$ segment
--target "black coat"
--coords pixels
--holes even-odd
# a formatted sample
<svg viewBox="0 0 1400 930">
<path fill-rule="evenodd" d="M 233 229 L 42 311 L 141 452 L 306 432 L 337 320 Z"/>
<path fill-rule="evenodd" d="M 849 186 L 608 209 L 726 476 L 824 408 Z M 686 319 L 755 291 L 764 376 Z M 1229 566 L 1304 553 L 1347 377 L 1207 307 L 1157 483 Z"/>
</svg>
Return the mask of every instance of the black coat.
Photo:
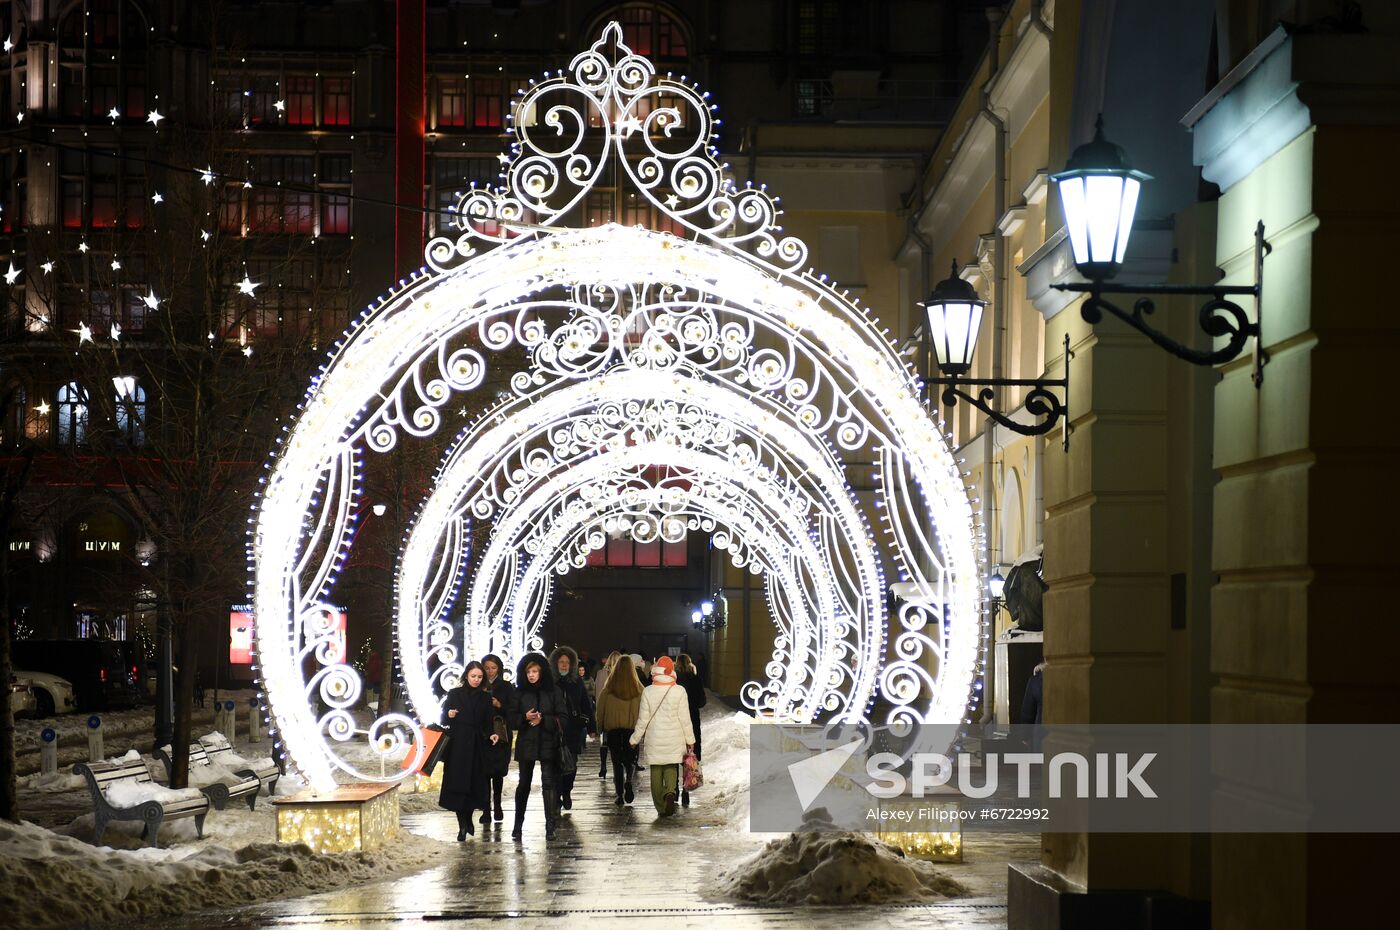
<svg viewBox="0 0 1400 930">
<path fill-rule="evenodd" d="M 562 696 L 555 688 L 555 676 L 550 671 L 543 656 L 533 653 L 523 658 L 515 684 L 515 703 L 507 719 L 511 728 L 517 732 L 515 743 L 515 759 L 519 762 L 553 761 L 557 759 L 559 734 L 564 730 L 565 702 Z M 544 668 L 539 682 L 531 685 L 524 673 L 524 663 L 531 658 L 537 659 Z M 539 710 L 543 718 L 538 725 L 531 726 L 524 717 L 531 710 Z"/>
<path fill-rule="evenodd" d="M 483 688 L 491 697 L 500 702 L 500 708 L 493 707 L 493 725 L 496 717 L 505 723 L 505 732 L 503 739 L 496 744 L 487 748 L 487 775 L 499 777 L 507 774 L 511 758 L 511 711 L 516 701 L 516 692 L 513 685 L 501 676 L 493 683 L 484 683 Z"/>
<path fill-rule="evenodd" d="M 450 735 L 443 761 L 445 766 L 439 803 L 444 808 L 455 811 L 486 810 L 489 797 L 489 783 L 486 771 L 486 759 L 492 727 L 492 709 L 489 697 L 485 692 L 460 686 L 449 691 L 443 706 L 442 723 Z M 456 717 L 449 717 L 448 710 L 458 710 Z"/>
<path fill-rule="evenodd" d="M 689 704 L 689 710 L 693 727 L 698 737 L 700 729 L 700 711 L 707 701 L 705 689 L 701 679 L 697 674 L 677 674 L 676 683 L 682 686 L 686 691 Z"/>
<path fill-rule="evenodd" d="M 586 742 L 588 730 L 594 715 L 593 703 L 578 672 L 579 663 L 576 652 L 569 647 L 561 646 L 552 651 L 549 658 L 550 670 L 555 680 L 555 687 L 567 701 L 563 714 L 566 741 L 571 750 L 577 754 L 582 751 Z M 558 660 L 561 655 L 568 655 L 571 659 L 569 675 L 562 677 L 557 674 Z"/>
</svg>

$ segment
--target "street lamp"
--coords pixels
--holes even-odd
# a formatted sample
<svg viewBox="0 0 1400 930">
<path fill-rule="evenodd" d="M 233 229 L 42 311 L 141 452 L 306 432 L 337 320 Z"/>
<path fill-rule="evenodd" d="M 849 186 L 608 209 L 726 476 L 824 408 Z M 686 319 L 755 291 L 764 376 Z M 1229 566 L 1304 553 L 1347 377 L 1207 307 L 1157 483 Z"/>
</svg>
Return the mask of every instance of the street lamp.
<svg viewBox="0 0 1400 930">
<path fill-rule="evenodd" d="M 372 506 L 372 512 L 375 517 L 383 517 L 387 510 L 387 506 L 382 503 L 377 503 Z"/>
<path fill-rule="evenodd" d="M 1051 176 L 1059 192 L 1076 268 L 1087 282 L 1052 285 L 1057 290 L 1089 294 L 1081 306 L 1081 316 L 1090 325 L 1098 324 L 1106 310 L 1176 356 L 1197 365 L 1217 365 L 1240 356 L 1247 342 L 1253 339 L 1253 380 L 1257 389 L 1262 383 L 1262 370 L 1268 359 L 1260 346 L 1263 257 L 1272 250 L 1265 240 L 1262 221 L 1255 226 L 1254 285 L 1106 284 L 1120 270 L 1131 233 L 1141 184 L 1152 177 L 1133 168 L 1123 150 L 1104 138 L 1101 113 L 1091 141 L 1076 148 L 1064 170 Z M 1148 325 L 1147 317 L 1155 311 L 1155 303 L 1145 295 L 1136 300 L 1130 312 L 1103 298 L 1105 294 L 1162 295 L 1193 295 L 1210 297 L 1199 310 L 1199 325 L 1208 336 L 1227 340 L 1220 348 L 1205 352 L 1185 346 Z M 1254 321 L 1239 304 L 1227 298 L 1234 296 L 1254 297 Z"/>
<path fill-rule="evenodd" d="M 692 611 L 691 615 L 692 623 L 693 625 L 698 627 L 702 625 L 703 617 L 701 610 L 697 609 Z"/>
<path fill-rule="evenodd" d="M 714 612 L 714 603 L 710 600 L 704 600 L 700 606 L 700 612 L 704 617 L 708 617 Z"/>
<path fill-rule="evenodd" d="M 999 601 L 1003 598 L 1005 587 L 1005 578 L 998 569 L 992 574 L 988 580 L 988 588 L 990 596 L 994 601 Z"/>
<path fill-rule="evenodd" d="M 1068 403 L 1070 350 L 1068 333 L 1064 338 L 1065 378 L 1056 380 L 1002 379 L 973 380 L 963 377 L 970 369 L 985 305 L 972 286 L 958 275 L 955 260 L 949 277 L 935 286 L 926 301 L 917 303 L 923 309 L 925 338 L 929 341 L 938 367 L 947 377 L 926 379 L 925 383 L 944 387 L 940 400 L 947 407 L 953 407 L 961 399 L 975 406 L 996 422 L 1021 435 L 1044 435 L 1058 423 L 1062 426 L 1062 444 L 1068 449 Z M 1015 421 L 993 408 L 994 388 L 1007 386 L 1030 387 L 1025 399 L 1026 411 L 1038 420 L 1028 424 Z M 1065 397 L 1063 401 L 1050 388 L 1064 389 Z M 982 388 L 975 396 L 963 388 Z"/>
</svg>

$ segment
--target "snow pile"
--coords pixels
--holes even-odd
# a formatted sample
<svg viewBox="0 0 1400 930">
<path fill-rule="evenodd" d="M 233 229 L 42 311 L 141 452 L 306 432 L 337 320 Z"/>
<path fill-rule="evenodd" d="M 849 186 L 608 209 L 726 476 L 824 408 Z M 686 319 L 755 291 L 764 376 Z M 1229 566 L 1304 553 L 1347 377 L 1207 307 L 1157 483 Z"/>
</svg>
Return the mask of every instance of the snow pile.
<svg viewBox="0 0 1400 930">
<path fill-rule="evenodd" d="M 307 847 L 258 842 L 235 849 L 209 842 L 190 848 L 118 850 L 94 847 L 81 840 L 51 832 L 29 823 L 13 824 L 0 821 L 0 912 L 7 916 L 7 925 L 40 928 L 106 922 L 124 918 L 156 918 L 204 908 L 232 906 L 323 891 L 412 871 L 440 862 L 449 845 L 402 831 L 388 846 L 372 852 L 317 856 Z"/>
<path fill-rule="evenodd" d="M 692 811 L 715 817 L 717 822 L 729 824 L 747 831 L 750 787 L 749 728 L 753 725 L 762 725 L 746 714 L 732 711 L 712 695 L 701 712 L 702 764 L 705 782 L 697 792 L 692 793 Z"/>
<path fill-rule="evenodd" d="M 262 769 L 274 764 L 270 757 L 259 757 L 250 759 L 239 754 L 234 750 L 225 735 L 216 730 L 198 738 L 200 743 L 208 753 L 219 753 L 217 757 L 218 763 L 231 769 Z"/>
<path fill-rule="evenodd" d="M 71 770 L 67 772 L 58 772 L 51 774 L 36 773 L 17 777 L 16 781 L 18 790 L 45 793 L 56 793 L 76 790 L 85 787 L 85 779 L 80 775 L 73 774 Z"/>
<path fill-rule="evenodd" d="M 912 903 L 967 893 L 967 888 L 924 861 L 906 858 L 900 850 L 859 833 L 833 832 L 793 833 L 768 843 L 761 852 L 719 875 L 719 888 L 723 893 L 751 902 L 793 905 L 892 904 Z"/>
<path fill-rule="evenodd" d="M 103 790 L 108 803 L 114 807 L 123 809 L 133 807 L 150 800 L 154 800 L 164 804 L 176 801 L 203 798 L 202 792 L 196 787 L 173 789 L 151 782 L 140 782 L 129 779 L 125 779 L 108 784 Z"/>
</svg>

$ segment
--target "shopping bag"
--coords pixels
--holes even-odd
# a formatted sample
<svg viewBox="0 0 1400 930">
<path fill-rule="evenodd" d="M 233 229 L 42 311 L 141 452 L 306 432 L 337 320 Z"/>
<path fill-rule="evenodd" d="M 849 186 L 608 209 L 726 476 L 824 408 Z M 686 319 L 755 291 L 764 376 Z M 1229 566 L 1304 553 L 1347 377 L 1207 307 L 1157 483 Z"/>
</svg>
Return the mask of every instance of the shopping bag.
<svg viewBox="0 0 1400 930">
<path fill-rule="evenodd" d="M 442 757 L 450 738 L 449 734 L 440 725 L 432 724 L 423 728 L 422 744 L 424 748 L 424 752 L 416 770 L 416 774 L 430 775 Z M 418 757 L 419 748 L 416 741 L 402 762 L 401 768 L 405 770 L 413 769 L 415 761 Z"/>
<path fill-rule="evenodd" d="M 704 784 L 703 774 L 700 763 L 693 750 L 687 750 L 682 763 L 683 772 L 682 773 L 683 787 L 686 792 L 694 792 Z"/>
<path fill-rule="evenodd" d="M 574 751 L 570 748 L 564 736 L 561 732 L 558 737 L 558 765 L 560 774 L 567 775 L 577 771 L 577 757 Z"/>
</svg>

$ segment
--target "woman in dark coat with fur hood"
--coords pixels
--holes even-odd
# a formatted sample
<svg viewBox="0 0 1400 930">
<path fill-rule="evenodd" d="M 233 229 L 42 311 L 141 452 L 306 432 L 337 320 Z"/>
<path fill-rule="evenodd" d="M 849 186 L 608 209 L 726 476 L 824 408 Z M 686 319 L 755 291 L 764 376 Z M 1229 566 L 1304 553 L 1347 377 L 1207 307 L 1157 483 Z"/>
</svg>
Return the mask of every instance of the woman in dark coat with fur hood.
<svg viewBox="0 0 1400 930">
<path fill-rule="evenodd" d="M 568 702 L 564 718 L 565 741 L 576 757 L 581 757 L 587 737 L 587 729 L 593 717 L 593 705 L 578 671 L 579 663 L 576 651 L 570 647 L 558 645 L 549 656 L 550 665 L 556 674 L 556 687 Z M 562 808 L 569 811 L 572 806 L 571 794 L 577 772 L 561 773 L 559 784 Z"/>
<path fill-rule="evenodd" d="M 567 702 L 555 686 L 555 678 L 545 657 L 533 651 L 520 659 L 515 687 L 515 701 L 508 715 L 511 728 L 516 731 L 515 756 L 519 770 L 519 780 L 515 798 L 515 817 L 512 838 L 521 840 L 526 809 L 536 766 L 540 769 L 541 792 L 544 801 L 547 841 L 555 838 L 559 813 L 558 781 L 559 777 L 558 741 L 563 730 Z"/>
<path fill-rule="evenodd" d="M 481 663 L 472 662 L 465 668 L 462 684 L 448 692 L 443 704 L 442 723 L 448 732 L 449 738 L 444 755 L 444 771 L 439 803 L 443 807 L 456 812 L 459 825 L 458 841 L 464 841 L 466 835 L 474 833 L 471 817 L 474 810 L 486 810 L 489 796 L 489 779 L 486 773 L 486 757 L 488 750 L 498 739 L 492 728 L 492 710 L 489 696 L 482 688 L 484 673 Z"/>
</svg>

